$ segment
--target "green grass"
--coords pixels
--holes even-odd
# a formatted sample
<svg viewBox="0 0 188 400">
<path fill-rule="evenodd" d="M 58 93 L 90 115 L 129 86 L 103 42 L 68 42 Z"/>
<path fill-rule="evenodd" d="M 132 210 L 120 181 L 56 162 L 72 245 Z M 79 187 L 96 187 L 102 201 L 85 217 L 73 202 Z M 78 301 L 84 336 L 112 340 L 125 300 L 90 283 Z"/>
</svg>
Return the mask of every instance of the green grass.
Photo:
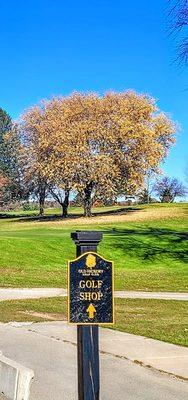
<svg viewBox="0 0 188 400">
<path fill-rule="evenodd" d="M 31 217 L 27 218 L 27 211 L 24 218 L 19 218 L 20 213 L 15 216 L 9 214 L 9 218 L 0 218 L 0 286 L 7 287 L 66 287 L 67 283 L 66 261 L 75 257 L 75 246 L 70 237 L 70 233 L 75 230 L 98 230 L 103 231 L 104 237 L 98 251 L 105 257 L 115 261 L 115 289 L 130 290 L 165 291 L 188 291 L 188 247 L 187 243 L 188 233 L 187 213 L 188 209 L 188 203 L 166 205 L 160 204 L 139 207 L 125 208 L 128 212 L 125 221 L 119 215 L 117 221 L 112 218 L 112 223 L 107 219 L 82 222 L 79 218 L 70 220 L 68 224 L 60 220 L 54 220 L 48 219 L 38 222 Z M 98 212 L 117 211 L 117 207 L 95 209 Z M 81 209 L 74 209 L 70 211 L 80 213 Z M 164 211 L 169 213 L 169 218 L 163 215 Z M 50 209 L 46 211 L 47 215 L 51 213 Z M 144 220 L 140 219 L 140 215 L 144 215 Z M 139 217 L 134 219 L 134 215 Z"/>
<path fill-rule="evenodd" d="M 115 320 L 116 322 L 113 328 L 114 329 L 168 342 L 185 346 L 188 346 L 188 311 L 187 302 L 183 301 L 133 299 L 115 299 Z M 56 320 L 58 316 L 66 318 L 67 312 L 67 299 L 58 297 L 59 298 L 53 298 L 33 300 L 6 301 L 1 303 L 0 312 L 0 322 L 21 321 L 35 321 L 33 322 L 47 321 L 52 319 Z M 33 312 L 43 314 L 43 318 L 32 314 Z M 45 314 L 50 314 L 51 319 Z"/>
<path fill-rule="evenodd" d="M 38 322 L 45 321 L 49 321 L 49 318 L 44 316 L 43 318 L 41 317 L 30 315 L 29 313 L 35 312 L 40 313 L 60 314 L 66 317 L 67 313 L 67 298 L 56 297 L 58 298 L 51 298 L 28 300 L 10 300 L 1 302 L 0 311 L 0 321 L 6 323 L 13 321 L 23 322 L 28 321 Z"/>
<path fill-rule="evenodd" d="M 184 346 L 188 346 L 188 302 L 184 301 L 161 300 L 145 299 L 116 299 L 116 323 L 114 327 L 117 330 L 147 337 Z"/>
</svg>

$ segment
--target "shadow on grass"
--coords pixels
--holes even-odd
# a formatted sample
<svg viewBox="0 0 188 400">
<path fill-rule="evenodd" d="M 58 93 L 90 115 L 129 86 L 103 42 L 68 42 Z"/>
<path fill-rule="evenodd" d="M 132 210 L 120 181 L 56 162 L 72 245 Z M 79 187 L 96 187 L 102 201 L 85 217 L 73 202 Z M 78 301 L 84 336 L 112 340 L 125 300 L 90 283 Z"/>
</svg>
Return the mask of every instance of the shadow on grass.
<svg viewBox="0 0 188 400">
<path fill-rule="evenodd" d="M 15 214 L 9 215 L 11 214 L 3 213 L 5 214 L 0 214 L 0 219 L 15 219 L 20 222 L 33 221 L 45 222 L 46 221 L 56 221 L 64 219 L 62 215 L 58 214 L 51 214 L 40 216 L 41 215 L 21 214 L 17 215 Z M 114 210 L 98 211 L 93 213 L 91 217 L 91 219 L 94 217 L 98 216 L 113 215 L 123 215 L 137 211 L 142 210 L 141 208 L 136 208 L 128 207 L 126 208 L 119 208 Z M 65 219 L 68 220 L 66 219 L 72 220 L 81 218 L 85 215 L 82 213 L 70 213 Z"/>
<path fill-rule="evenodd" d="M 179 231 L 175 229 L 161 229 L 149 227 L 150 228 L 134 229 L 118 229 L 114 228 L 108 231 L 103 229 L 103 233 L 106 235 L 113 235 L 113 240 L 110 245 L 113 252 L 113 248 L 120 249 L 123 253 L 128 254 L 139 259 L 151 261 L 162 260 L 162 258 L 167 258 L 184 262 L 184 263 L 188 263 L 188 232 L 184 231 Z"/>
<path fill-rule="evenodd" d="M 36 217 L 37 216 L 36 213 L 32 214 L 31 213 L 29 214 L 23 213 L 25 214 L 12 214 L 4 213 L 0 213 L 0 219 L 14 219 L 27 218 L 31 218 L 31 219 Z"/>
</svg>

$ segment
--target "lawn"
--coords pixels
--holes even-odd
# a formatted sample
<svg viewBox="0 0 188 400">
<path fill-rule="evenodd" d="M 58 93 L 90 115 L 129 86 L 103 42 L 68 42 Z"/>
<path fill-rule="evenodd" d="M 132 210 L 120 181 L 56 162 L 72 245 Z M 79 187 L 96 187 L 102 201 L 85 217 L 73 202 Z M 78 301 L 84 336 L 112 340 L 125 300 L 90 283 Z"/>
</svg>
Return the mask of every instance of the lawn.
<svg viewBox="0 0 188 400">
<path fill-rule="evenodd" d="M 0 287 L 67 287 L 67 272 L 66 263 L 68 259 L 73 259 L 75 255 L 75 246 L 70 237 L 71 232 L 77 230 L 99 230 L 103 232 L 104 236 L 99 248 L 100 254 L 107 258 L 115 261 L 115 288 L 123 290 L 170 291 L 188 292 L 188 222 L 187 218 L 188 206 L 187 202 L 179 204 L 140 206 L 126 208 L 118 210 L 118 207 L 102 208 L 95 209 L 96 215 L 90 219 L 84 219 L 81 215 L 81 209 L 71 209 L 72 216 L 66 220 L 62 220 L 58 215 L 61 210 L 55 210 L 55 215 L 50 214 L 53 210 L 47 210 L 45 218 L 40 220 L 30 212 L 10 213 L 0 219 Z"/>
<path fill-rule="evenodd" d="M 115 319 L 116 323 L 112 328 L 122 331 L 181 345 L 188 346 L 188 311 L 187 302 L 183 301 L 128 299 L 115 299 Z M 30 321 L 37 322 L 62 319 L 65 320 L 67 315 L 67 299 L 58 297 L 59 298 L 53 298 L 33 300 L 6 301 L 1 303 L 0 312 L 0 322 L 21 321 Z"/>
</svg>

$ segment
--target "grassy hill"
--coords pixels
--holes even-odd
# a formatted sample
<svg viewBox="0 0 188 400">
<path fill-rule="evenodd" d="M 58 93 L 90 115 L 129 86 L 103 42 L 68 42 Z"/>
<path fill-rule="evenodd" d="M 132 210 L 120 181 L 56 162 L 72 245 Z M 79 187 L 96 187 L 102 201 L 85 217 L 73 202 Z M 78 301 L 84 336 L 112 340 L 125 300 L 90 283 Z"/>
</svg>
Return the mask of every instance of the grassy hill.
<svg viewBox="0 0 188 400">
<path fill-rule="evenodd" d="M 94 209 L 95 213 L 91 219 L 85 219 L 80 208 L 71 208 L 69 218 L 63 221 L 60 216 L 60 210 L 47 209 L 44 218 L 40 219 L 36 216 L 36 212 L 12 212 L 1 216 L 0 221 L 0 286 L 9 287 L 26 287 L 53 286 L 66 287 L 66 261 L 75 257 L 75 246 L 70 237 L 70 233 L 75 230 L 98 230 L 103 231 L 104 236 L 98 251 L 105 257 L 115 261 L 115 289 L 123 289 L 155 291 L 188 291 L 188 203 L 183 203 L 166 205 L 160 204 L 145 206 L 123 207 L 110 207 Z"/>
</svg>

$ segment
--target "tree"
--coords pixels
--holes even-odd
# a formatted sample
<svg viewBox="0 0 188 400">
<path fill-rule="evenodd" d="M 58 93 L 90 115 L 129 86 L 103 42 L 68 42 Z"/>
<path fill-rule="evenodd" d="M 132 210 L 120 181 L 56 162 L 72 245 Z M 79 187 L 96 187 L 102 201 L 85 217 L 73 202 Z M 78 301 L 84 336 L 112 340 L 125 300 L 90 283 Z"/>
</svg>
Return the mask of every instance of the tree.
<svg viewBox="0 0 188 400">
<path fill-rule="evenodd" d="M 70 189 L 76 189 L 81 197 L 85 216 L 91 216 L 91 207 L 95 197 L 102 190 L 109 192 L 115 188 L 116 167 L 112 165 L 112 158 L 103 151 L 101 145 L 101 127 L 100 120 L 102 113 L 102 100 L 95 94 L 84 95 L 84 94 L 75 93 L 65 98 L 60 98 L 54 99 L 48 105 L 47 115 L 49 120 L 56 121 L 55 128 L 53 122 L 50 129 L 51 137 L 48 141 L 57 161 L 55 163 L 53 157 L 48 159 L 48 172 L 55 174 L 57 181 L 57 185 L 64 189 L 65 194 L 70 192 Z"/>
<path fill-rule="evenodd" d="M 104 195 L 107 199 L 122 193 L 134 193 L 137 188 L 143 185 L 146 174 L 151 170 L 157 170 L 159 164 L 165 157 L 169 148 L 174 141 L 175 125 L 166 115 L 158 112 L 155 101 L 148 96 L 138 94 L 132 91 L 121 93 L 108 93 L 102 97 L 92 93 L 88 94 L 74 93 L 67 97 L 62 97 L 43 102 L 29 110 L 23 115 L 21 128 L 24 134 L 27 152 L 30 156 L 30 170 L 41 175 L 50 189 L 58 187 L 69 195 L 70 189 L 76 189 L 82 199 L 85 216 L 91 216 L 91 209 L 94 199 Z M 66 205 L 63 211 L 66 215 L 68 202 L 66 198 Z"/>
<path fill-rule="evenodd" d="M 188 59 L 188 5 L 188 0 L 168 0 L 170 4 L 170 10 L 169 14 L 170 22 L 170 30 L 172 34 L 176 34 L 180 38 L 178 44 L 178 54 L 177 59 L 178 59 L 180 63 L 187 63 Z"/>
<path fill-rule="evenodd" d="M 38 199 L 39 207 L 39 216 L 43 216 L 44 212 L 45 199 L 46 199 L 48 192 L 48 186 L 45 179 L 44 178 L 41 174 L 36 172 L 31 174 L 31 170 L 29 174 L 29 176 L 27 172 L 27 175 L 31 184 L 32 186 L 33 184 L 33 193 L 36 197 Z"/>
<path fill-rule="evenodd" d="M 79 192 L 83 193 L 84 201 L 85 214 L 89 216 L 92 202 L 93 189 L 106 181 L 111 181 L 111 186 L 113 186 L 113 170 L 115 170 L 110 163 L 110 158 L 98 152 L 99 140 L 97 136 L 97 117 L 99 110 L 100 99 L 95 95 L 86 95 L 74 94 L 66 98 L 55 98 L 48 102 L 43 102 L 38 106 L 34 107 L 23 115 L 21 128 L 24 134 L 27 152 L 30 154 L 30 170 L 40 173 L 46 182 L 50 191 L 56 200 L 62 205 L 63 211 L 63 216 L 67 216 L 67 212 L 70 190 L 75 187 Z M 63 202 L 57 191 L 57 187 L 64 191 L 65 196 Z M 88 173 L 90 181 L 88 183 Z"/>
<path fill-rule="evenodd" d="M 116 196 L 122 193 L 134 193 L 137 188 L 143 185 L 144 179 L 149 170 L 157 170 L 159 163 L 163 160 L 174 140 L 175 125 L 167 116 L 162 113 L 158 113 L 154 100 L 147 96 L 128 91 L 123 93 L 108 93 L 101 98 L 94 95 L 85 96 L 78 94 L 71 97 L 72 109 L 72 116 L 76 113 L 75 118 L 69 125 L 70 132 L 74 132 L 76 140 L 75 148 L 77 153 L 78 160 L 75 181 L 77 189 L 82 195 L 84 208 L 86 216 L 90 216 L 93 199 L 105 193 L 106 197 Z"/>
<path fill-rule="evenodd" d="M 146 188 L 142 189 L 141 191 L 139 191 L 138 195 L 139 203 L 144 204 L 150 204 L 152 202 L 152 198 L 148 190 L 148 188 Z"/>
<path fill-rule="evenodd" d="M 20 138 L 17 124 L 13 123 L 7 113 L 1 110 L 0 113 L 1 117 L 0 144 L 0 175 L 6 183 L 1 191 L 1 205 L 7 204 L 11 202 L 19 201 L 28 199 L 30 192 L 30 188 L 26 183 L 24 179 L 24 171 L 26 163 L 26 157 L 24 156 L 23 147 Z"/>
<path fill-rule="evenodd" d="M 3 142 L 3 160 L 5 167 L 3 172 L 4 176 L 7 180 L 6 190 L 6 194 L 4 202 L 12 202 L 24 200 L 28 200 L 29 196 L 31 192 L 31 186 L 25 178 L 25 172 L 27 160 L 22 143 L 20 138 L 17 124 L 12 124 L 11 129 L 4 135 Z"/>
<path fill-rule="evenodd" d="M 4 142 L 4 138 L 7 132 L 9 132 L 12 126 L 12 122 L 10 117 L 6 111 L 1 108 L 0 109 L 0 172 L 2 173 L 7 172 L 7 170 L 8 166 L 6 165 L 5 148 Z"/>
<path fill-rule="evenodd" d="M 163 113 L 158 112 L 155 102 L 155 100 L 143 94 L 138 94 L 132 91 L 121 93 L 108 93 L 104 98 L 105 106 L 109 121 L 107 126 L 108 132 L 105 146 L 112 156 L 115 164 L 118 167 L 119 175 L 117 182 L 117 189 L 119 194 L 127 194 L 134 195 L 138 189 L 143 188 L 145 179 L 151 171 L 154 173 L 158 171 L 158 167 L 160 163 L 165 157 L 170 147 L 174 141 L 174 135 L 176 128 L 173 122 Z"/>
<path fill-rule="evenodd" d="M 70 181 L 72 181 L 73 169 L 73 161 L 71 155 L 72 142 L 65 129 L 65 116 L 66 108 L 59 99 L 54 99 L 47 102 L 43 101 L 38 105 L 33 107 L 26 112 L 22 117 L 20 129 L 24 141 L 25 151 L 29 154 L 28 165 L 28 172 L 38 184 L 35 185 L 39 194 L 40 214 L 42 214 L 46 194 L 49 192 L 62 207 L 62 213 L 63 217 L 67 217 L 67 212 L 69 201 L 70 185 Z M 64 192 L 64 199 L 62 195 Z"/>
<path fill-rule="evenodd" d="M 136 194 L 138 198 L 140 203 L 143 204 L 149 204 L 155 200 L 152 196 L 153 185 L 152 182 L 154 178 L 155 175 L 154 170 L 149 170 L 145 178 L 144 187 L 140 188 Z"/>
<path fill-rule="evenodd" d="M 154 189 L 157 195 L 158 195 L 161 202 L 165 202 L 170 203 L 174 201 L 176 197 L 183 197 L 186 195 L 187 191 L 186 187 L 182 184 L 182 182 L 175 178 L 171 178 L 166 176 L 159 180 L 158 180 L 154 186 Z"/>
<path fill-rule="evenodd" d="M 0 207 L 4 207 L 3 206 L 5 202 L 7 197 L 7 194 L 8 190 L 7 192 L 8 183 L 9 183 L 7 178 L 1 174 L 0 175 Z"/>
<path fill-rule="evenodd" d="M 69 197 L 70 193 L 70 189 L 68 186 L 63 190 L 59 188 L 54 186 L 53 184 L 48 184 L 49 192 L 53 197 L 59 204 L 62 208 L 62 217 L 65 217 L 65 219 L 68 215 Z"/>
<path fill-rule="evenodd" d="M 10 130 L 12 125 L 12 121 L 11 118 L 7 112 L 1 108 L 0 109 L 0 142 L 1 144 L 4 134 Z"/>
<path fill-rule="evenodd" d="M 1 187 L 1 206 L 11 201 L 18 200 L 16 199 L 20 198 L 21 192 L 20 182 L 18 182 L 20 177 L 20 169 L 18 166 L 19 151 L 20 145 L 16 132 L 16 128 L 7 112 L 0 107 L 0 165 Z"/>
</svg>

